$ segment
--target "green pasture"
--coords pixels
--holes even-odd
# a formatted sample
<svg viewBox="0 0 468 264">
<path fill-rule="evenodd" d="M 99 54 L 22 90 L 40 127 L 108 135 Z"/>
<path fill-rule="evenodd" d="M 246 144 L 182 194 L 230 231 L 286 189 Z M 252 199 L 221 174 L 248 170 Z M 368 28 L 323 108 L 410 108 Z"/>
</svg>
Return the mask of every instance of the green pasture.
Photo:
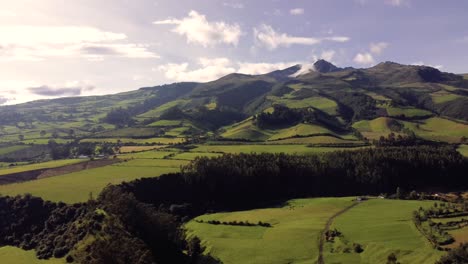
<svg viewBox="0 0 468 264">
<path fill-rule="evenodd" d="M 326 242 L 325 253 L 325 263 L 341 263 L 345 264 L 362 263 L 385 263 L 389 254 L 396 253 L 398 260 L 402 263 L 433 263 L 445 253 L 435 250 L 422 234 L 417 230 L 412 220 L 412 212 L 420 207 L 430 207 L 433 202 L 376 199 L 372 199 L 362 203 L 336 218 L 332 226 L 342 233 L 344 240 L 350 243 L 360 243 L 363 247 L 364 251 L 360 254 L 352 252 L 348 253 L 338 251 L 340 241 L 336 239 L 334 243 L 330 242 Z"/>
<path fill-rule="evenodd" d="M 189 236 L 198 236 L 202 241 L 202 245 L 206 247 L 206 252 L 219 259 L 225 264 L 254 264 L 314 263 L 318 256 L 318 239 L 328 219 L 335 213 L 352 204 L 352 198 L 317 198 L 315 199 L 302 199 L 290 201 L 283 207 L 203 215 L 195 219 L 206 221 L 210 220 L 227 221 L 247 221 L 251 223 L 265 222 L 270 223 L 273 227 L 216 225 L 205 223 L 197 223 L 194 219 L 185 225 Z"/>
</svg>

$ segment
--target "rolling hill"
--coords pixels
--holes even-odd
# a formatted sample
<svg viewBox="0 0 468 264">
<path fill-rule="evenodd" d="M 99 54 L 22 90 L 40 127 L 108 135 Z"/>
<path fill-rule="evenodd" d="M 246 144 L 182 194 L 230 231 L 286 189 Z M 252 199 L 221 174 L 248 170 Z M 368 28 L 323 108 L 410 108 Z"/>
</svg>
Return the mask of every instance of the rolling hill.
<svg viewBox="0 0 468 264">
<path fill-rule="evenodd" d="M 342 140 L 362 141 L 375 139 L 393 132 L 402 135 L 410 134 L 428 140 L 456 143 L 467 134 L 468 110 L 468 81 L 465 75 L 457 75 L 426 66 L 404 65 L 392 62 L 383 62 L 373 67 L 361 69 L 349 68 L 339 68 L 323 59 L 314 63 L 314 70 L 309 70 L 300 65 L 260 75 L 230 74 L 212 82 L 202 83 L 189 82 L 142 88 L 134 91 L 111 95 L 65 98 L 35 101 L 17 105 L 0 107 L 0 142 L 11 144 L 47 144 L 51 138 L 60 144 L 80 139 L 84 142 L 132 142 L 136 144 L 161 144 L 182 142 L 187 139 L 233 140 L 263 142 L 289 139 L 301 144 L 301 138 L 308 138 L 303 142 L 311 142 L 310 137 L 330 137 Z M 277 120 L 284 113 L 297 116 L 294 121 L 282 122 Z M 283 107 L 282 113 L 275 113 L 277 106 Z M 444 131 L 444 125 L 450 125 L 451 131 Z M 262 126 L 258 125 L 263 120 L 269 120 Z"/>
</svg>

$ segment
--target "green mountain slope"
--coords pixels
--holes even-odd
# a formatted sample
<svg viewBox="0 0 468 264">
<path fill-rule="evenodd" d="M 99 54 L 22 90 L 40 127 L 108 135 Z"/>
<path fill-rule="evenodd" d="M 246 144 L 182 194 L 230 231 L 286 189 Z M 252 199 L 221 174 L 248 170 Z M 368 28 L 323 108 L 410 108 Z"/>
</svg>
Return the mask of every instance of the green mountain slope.
<svg viewBox="0 0 468 264">
<path fill-rule="evenodd" d="M 318 136 L 333 137 L 339 140 L 362 140 L 362 136 L 372 139 L 392 133 L 412 133 L 425 139 L 450 142 L 458 142 L 461 137 L 465 136 L 468 119 L 468 84 L 467 75 L 457 75 L 443 72 L 431 67 L 406 65 L 390 62 L 384 62 L 367 69 L 339 68 L 328 62 L 322 60 L 315 63 L 315 71 L 304 71 L 300 65 L 262 75 L 231 74 L 209 83 L 182 83 L 142 88 L 135 91 L 110 95 L 42 100 L 11 106 L 0 106 L 0 142 L 18 142 L 38 144 L 45 144 L 51 139 L 62 142 L 78 139 L 101 138 L 118 138 L 123 140 L 153 138 L 190 138 L 199 137 L 231 140 L 268 141 Z M 456 124 L 456 132 L 432 127 L 433 122 L 448 125 Z M 397 126 L 392 128 L 388 127 L 389 122 Z M 169 142 L 166 140 L 154 141 L 150 142 Z"/>
</svg>

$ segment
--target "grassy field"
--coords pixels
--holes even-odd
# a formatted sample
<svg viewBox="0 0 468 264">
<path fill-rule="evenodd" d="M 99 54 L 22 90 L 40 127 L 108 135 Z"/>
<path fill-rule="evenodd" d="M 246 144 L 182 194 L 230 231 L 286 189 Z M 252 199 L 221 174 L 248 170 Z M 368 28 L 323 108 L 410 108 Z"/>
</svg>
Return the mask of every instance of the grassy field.
<svg viewBox="0 0 468 264">
<path fill-rule="evenodd" d="M 463 156 L 468 157 L 468 145 L 460 145 L 457 150 L 463 155 Z"/>
<path fill-rule="evenodd" d="M 196 152 L 204 152 L 227 153 L 260 153 L 264 152 L 269 153 L 308 154 L 321 153 L 340 150 L 355 150 L 358 148 L 349 148 L 327 147 L 308 147 L 305 145 L 278 145 L 245 144 L 241 145 L 200 145 L 196 148 L 191 151 Z"/>
<path fill-rule="evenodd" d="M 463 227 L 465 228 L 457 229 L 452 231 L 448 231 L 453 237 L 455 240 L 455 242 L 454 243 L 449 245 L 449 248 L 453 248 L 457 247 L 460 243 L 467 243 L 468 241 L 468 227 Z"/>
<path fill-rule="evenodd" d="M 136 139 L 130 138 L 89 138 L 81 140 L 81 142 L 91 142 L 102 143 L 106 142 L 111 143 L 117 143 L 119 140 L 121 143 L 148 144 L 176 144 L 181 143 L 185 141 L 185 138 L 171 138 L 157 137 L 155 138 Z"/>
<path fill-rule="evenodd" d="M 426 110 L 416 108 L 406 107 L 387 107 L 386 109 L 389 116 L 395 117 L 404 115 L 406 117 L 418 117 L 431 115 L 432 113 Z"/>
<path fill-rule="evenodd" d="M 27 145 L 14 145 L 10 146 L 0 147 L 0 155 L 3 155 L 25 149 L 26 149 L 31 147 Z"/>
<path fill-rule="evenodd" d="M 437 117 L 433 117 L 422 121 L 420 123 L 410 122 L 403 122 L 404 126 L 415 132 L 416 135 L 426 139 L 437 141 L 443 141 L 453 143 L 459 143 L 462 136 L 468 136 L 468 125 Z"/>
<path fill-rule="evenodd" d="M 278 98 L 273 96 L 269 96 L 268 98 L 275 103 L 278 103 L 286 106 L 290 108 L 301 108 L 314 107 L 319 109 L 332 115 L 337 114 L 337 103 L 334 101 L 324 97 L 311 97 L 299 100 L 295 99 Z"/>
<path fill-rule="evenodd" d="M 436 104 L 439 104 L 451 101 L 462 97 L 462 96 L 456 94 L 450 93 L 446 91 L 440 91 L 430 94 L 433 102 Z"/>
<path fill-rule="evenodd" d="M 156 159 L 152 160 L 133 159 L 123 163 L 119 163 L 103 167 L 81 171 L 63 175 L 20 183 L 5 185 L 0 185 L 0 193 L 3 195 L 13 195 L 29 193 L 47 200 L 56 201 L 60 201 L 68 203 L 84 202 L 88 199 L 90 192 L 96 197 L 103 188 L 109 184 L 117 184 L 122 182 L 144 177 L 154 177 L 166 173 L 175 172 L 179 171 L 180 165 L 187 163 L 183 161 L 175 160 Z"/>
<path fill-rule="evenodd" d="M 163 145 L 157 145 L 155 146 L 122 146 L 120 149 L 120 153 L 138 152 L 146 151 L 151 150 L 167 147 Z"/>
<path fill-rule="evenodd" d="M 85 161 L 86 160 L 78 159 L 66 159 L 64 160 L 57 160 L 39 163 L 30 164 L 26 165 L 22 165 L 13 167 L 4 168 L 0 169 L 0 178 L 2 174 L 3 175 L 21 172 L 40 169 L 50 168 L 54 168 L 73 164 Z"/>
<path fill-rule="evenodd" d="M 67 263 L 62 259 L 57 259 L 53 258 L 48 260 L 41 260 L 37 259 L 34 251 L 32 250 L 26 251 L 19 248 L 9 246 L 0 247 L 0 262 L 6 264 L 58 264 Z"/>
<path fill-rule="evenodd" d="M 350 198 L 319 198 L 315 199 L 306 199 L 292 200 L 285 207 L 205 215 L 201 216 L 195 220 L 244 221 L 255 223 L 259 221 L 270 223 L 273 227 L 247 226 L 213 225 L 194 221 L 189 222 L 186 226 L 189 236 L 198 236 L 206 248 L 206 252 L 218 258 L 225 264 L 252 263 L 256 264 L 314 263 L 318 256 L 318 238 L 328 218 L 334 214 L 352 203 Z"/>
<path fill-rule="evenodd" d="M 276 133 L 268 139 L 273 140 L 289 138 L 296 136 L 305 136 L 315 134 L 320 134 L 327 133 L 334 134 L 333 132 L 328 129 L 324 127 L 312 124 L 301 124 L 303 123 L 287 128 L 275 131 Z"/>
<path fill-rule="evenodd" d="M 254 121 L 250 118 L 240 122 L 224 128 L 225 132 L 221 134 L 222 137 L 230 139 L 238 139 L 259 140 L 266 140 L 273 135 L 273 132 L 266 130 L 258 128 L 253 122 Z"/>
<path fill-rule="evenodd" d="M 417 229 L 412 221 L 412 212 L 420 207 L 430 207 L 433 202 L 374 199 L 372 199 L 357 206 L 340 216 L 336 218 L 332 227 L 343 233 L 343 239 L 333 243 L 327 241 L 325 259 L 326 263 L 344 263 L 348 264 L 357 263 L 385 263 L 390 253 L 396 253 L 398 260 L 402 263 L 434 263 L 443 253 L 432 248 L 432 247 Z M 340 242 L 348 240 L 351 243 L 360 243 L 363 247 L 365 252 L 359 253 L 344 253 L 339 251 Z M 336 253 L 331 253 L 332 247 Z"/>
<path fill-rule="evenodd" d="M 356 140 L 352 140 L 342 139 L 336 137 L 330 136 L 315 136 L 311 137 L 303 137 L 291 138 L 273 141 L 267 142 L 270 144 L 358 144 L 363 142 L 361 142 Z"/>
</svg>

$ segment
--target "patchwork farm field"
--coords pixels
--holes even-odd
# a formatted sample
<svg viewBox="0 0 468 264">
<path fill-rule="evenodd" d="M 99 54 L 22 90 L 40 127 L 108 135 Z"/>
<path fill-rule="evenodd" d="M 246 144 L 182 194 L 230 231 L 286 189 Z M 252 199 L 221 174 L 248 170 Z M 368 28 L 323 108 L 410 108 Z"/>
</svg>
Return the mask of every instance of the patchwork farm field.
<svg viewBox="0 0 468 264">
<path fill-rule="evenodd" d="M 416 228 L 412 220 L 412 212 L 420 207 L 430 207 L 434 202 L 375 199 L 371 199 L 362 203 L 336 218 L 331 228 L 336 229 L 343 234 L 343 239 L 335 239 L 335 243 L 327 243 L 325 259 L 326 263 L 385 263 L 389 254 L 394 253 L 401 263 L 433 263 L 445 253 L 440 251 L 435 250 L 432 246 Z M 344 253 L 341 247 L 344 240 L 350 243 L 358 243 L 362 245 L 364 250 L 362 253 Z"/>
<path fill-rule="evenodd" d="M 241 144 L 239 145 L 198 145 L 197 148 L 193 149 L 192 152 L 203 152 L 226 153 L 263 153 L 261 152 L 270 153 L 276 153 L 299 154 L 308 154 L 321 153 L 342 150 L 355 150 L 360 147 L 352 148 L 328 147 L 309 147 L 305 145 L 273 145 L 251 144 Z"/>
<path fill-rule="evenodd" d="M 207 253 L 219 259 L 225 264 L 236 263 L 316 263 L 319 255 L 319 239 L 328 219 L 338 212 L 353 204 L 352 198 L 314 198 L 308 199 L 291 200 L 284 207 L 202 215 L 185 225 L 189 236 L 198 236 L 202 241 Z M 330 230 L 336 230 L 342 233 L 342 238 L 335 238 L 334 242 L 325 242 L 323 255 L 325 263 L 341 263 L 345 264 L 360 263 L 385 263 L 389 254 L 395 253 L 401 263 L 433 263 L 442 256 L 445 252 L 435 250 L 422 234 L 417 230 L 412 221 L 412 212 L 422 206 L 430 206 L 432 202 L 374 199 L 356 205 L 333 220 Z M 273 227 L 251 226 L 237 226 L 222 224 L 209 224 L 209 220 L 224 222 L 240 221 L 252 223 L 270 223 Z M 360 253 L 353 253 L 353 243 L 359 243 L 364 250 Z"/>
<path fill-rule="evenodd" d="M 84 170 L 67 174 L 24 182 L 5 185 L 0 185 L 0 194 L 15 196 L 13 195 L 29 193 L 47 200 L 54 201 L 62 201 L 67 203 L 86 202 L 91 192 L 96 197 L 103 188 L 109 184 L 118 184 L 124 181 L 129 181 L 144 177 L 154 177 L 162 174 L 179 171 L 181 165 L 187 164 L 187 161 L 179 160 L 161 159 L 173 152 L 163 152 L 152 151 L 148 152 L 133 153 L 120 156 L 127 161 L 97 168 Z M 71 161 L 62 161 L 62 165 L 66 163 Z M 1 173 L 7 170 L 0 170 Z"/>
<path fill-rule="evenodd" d="M 315 199 L 307 199 L 291 200 L 284 207 L 225 213 L 203 215 L 189 222 L 186 226 L 189 236 L 198 236 L 202 241 L 202 245 L 206 247 L 206 252 L 219 259 L 225 264 L 250 263 L 262 264 L 289 263 L 314 263 L 318 256 L 318 239 L 328 219 L 335 213 L 352 204 L 352 198 L 319 198 Z M 215 220 L 223 222 L 240 221 L 255 223 L 262 222 L 271 224 L 273 227 L 250 226 L 214 225 L 205 222 L 211 220 Z M 201 220 L 205 223 L 196 222 Z"/>
</svg>

